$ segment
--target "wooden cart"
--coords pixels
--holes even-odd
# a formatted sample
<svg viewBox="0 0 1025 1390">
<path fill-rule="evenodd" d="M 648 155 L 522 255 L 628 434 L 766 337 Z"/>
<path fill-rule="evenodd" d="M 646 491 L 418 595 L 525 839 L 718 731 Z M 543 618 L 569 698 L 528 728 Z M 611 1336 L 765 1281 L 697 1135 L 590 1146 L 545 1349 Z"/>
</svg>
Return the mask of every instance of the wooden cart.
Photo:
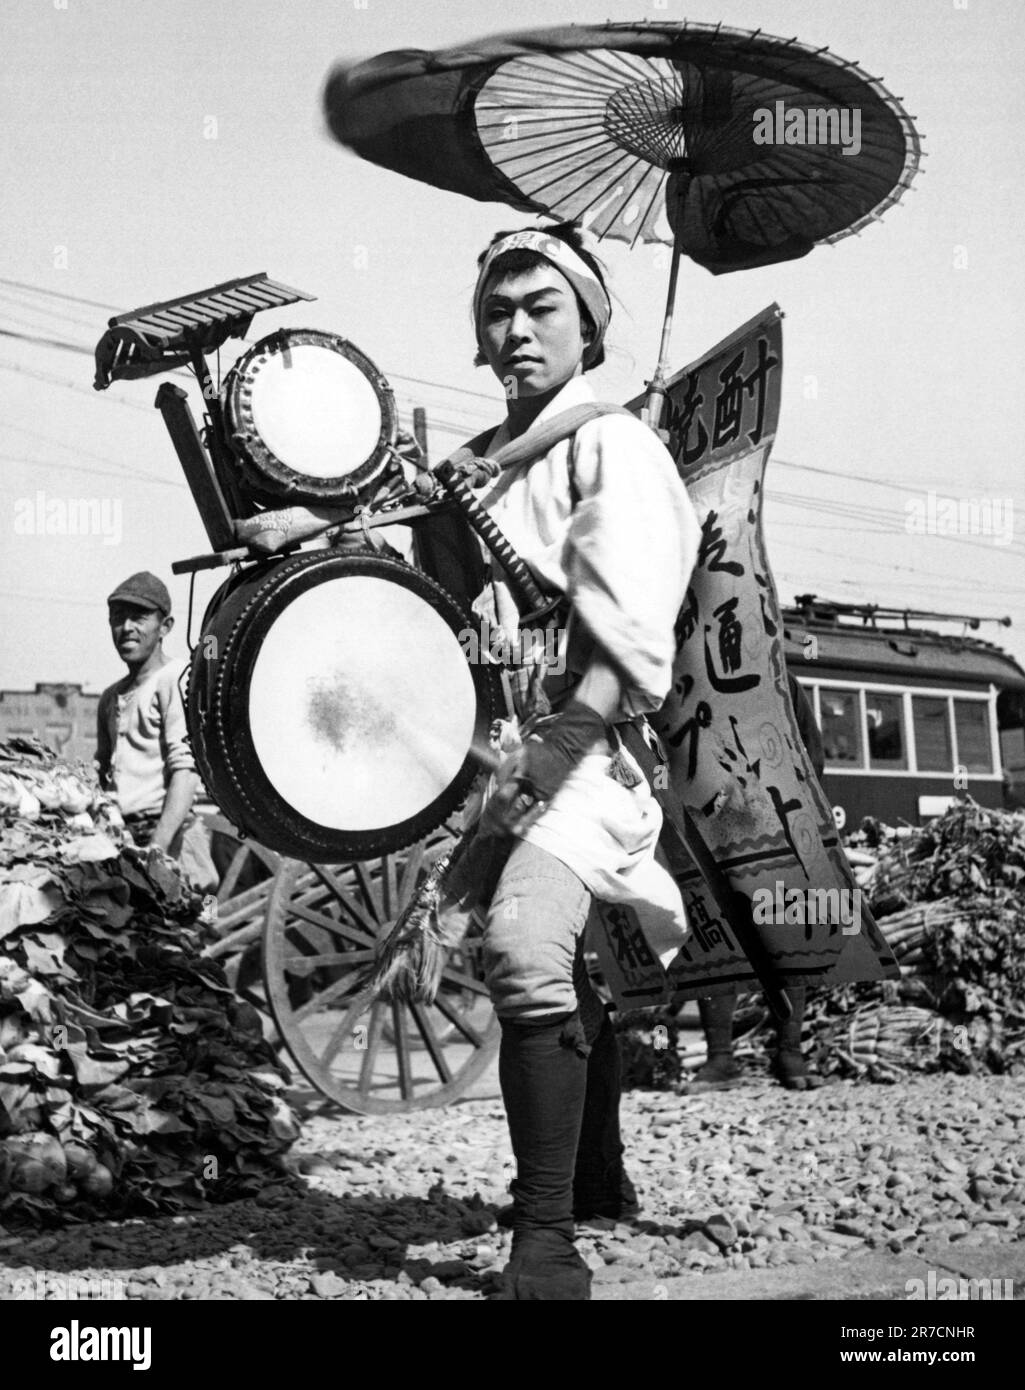
<svg viewBox="0 0 1025 1390">
<path fill-rule="evenodd" d="M 450 840 L 451 828 L 443 827 L 408 851 L 374 860 L 327 866 L 289 860 L 238 835 L 223 815 L 207 815 L 221 878 L 218 938 L 205 952 L 222 963 L 234 988 L 264 1014 L 268 1036 L 278 1035 L 295 1067 L 322 1094 L 347 1111 L 362 1114 L 397 1113 L 445 1105 L 461 1096 L 485 1073 L 497 1056 L 499 1027 L 483 982 L 478 938 L 471 936 L 449 960 L 435 1005 L 407 1005 L 376 1000 L 367 1007 L 351 1002 L 364 969 L 373 960 L 376 940 L 386 934 L 420 878 Z"/>
<path fill-rule="evenodd" d="M 239 835 L 229 821 L 212 810 L 208 816 L 221 876 L 219 934 L 206 953 L 222 962 L 234 987 L 263 1013 L 269 1036 L 276 1032 L 298 1070 L 330 1100 L 355 1113 L 382 1114 L 443 1105 L 463 1094 L 487 1069 L 497 1054 L 499 1027 L 483 982 L 479 951 L 472 936 L 449 960 L 436 1002 L 430 1006 L 354 1002 L 375 949 L 454 830 L 445 825 L 409 850 L 368 861 L 327 865 L 294 861 Z M 235 523 L 250 517 L 258 508 L 231 459 L 226 418 L 207 358 L 230 339 L 245 336 L 255 314 L 314 298 L 259 273 L 114 317 L 96 347 L 96 387 L 103 390 L 115 380 L 144 378 L 190 367 L 202 392 L 206 415 L 203 430 L 198 429 L 183 388 L 164 381 L 155 398 L 213 550 L 171 566 L 176 575 L 258 559 L 235 539 Z M 434 518 L 418 534 L 425 570 L 459 600 L 480 589 L 480 556 L 464 525 L 457 535 Z M 418 506 L 379 518 L 363 517 L 355 526 L 424 521 L 428 510 Z"/>
</svg>

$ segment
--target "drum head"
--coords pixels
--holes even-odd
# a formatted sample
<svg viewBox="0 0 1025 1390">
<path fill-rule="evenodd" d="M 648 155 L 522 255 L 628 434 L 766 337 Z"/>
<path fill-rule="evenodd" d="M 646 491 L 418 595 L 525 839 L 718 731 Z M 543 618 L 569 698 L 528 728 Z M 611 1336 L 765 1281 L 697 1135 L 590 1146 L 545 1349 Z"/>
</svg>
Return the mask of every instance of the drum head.
<svg viewBox="0 0 1025 1390">
<path fill-rule="evenodd" d="M 338 862 L 398 850 L 437 827 L 462 799 L 477 768 L 468 754 L 473 741 L 486 742 L 494 705 L 493 668 L 467 661 L 465 635 L 470 623 L 447 593 L 421 573 L 401 563 L 374 556 L 338 556 L 317 551 L 279 562 L 237 591 L 205 630 L 197 654 L 212 635 L 218 668 L 216 680 L 206 680 L 206 712 L 190 697 L 190 719 L 203 724 L 203 736 L 192 739 L 213 796 L 227 795 L 226 813 L 261 843 L 288 855 L 316 862 Z"/>
<path fill-rule="evenodd" d="M 235 364 L 225 384 L 225 412 L 230 440 L 242 462 L 244 474 L 262 496 L 314 502 L 353 502 L 367 500 L 388 459 L 388 446 L 394 442 L 396 423 L 393 396 L 377 368 L 355 346 L 338 336 L 314 330 L 283 330 L 260 341 Z"/>
</svg>

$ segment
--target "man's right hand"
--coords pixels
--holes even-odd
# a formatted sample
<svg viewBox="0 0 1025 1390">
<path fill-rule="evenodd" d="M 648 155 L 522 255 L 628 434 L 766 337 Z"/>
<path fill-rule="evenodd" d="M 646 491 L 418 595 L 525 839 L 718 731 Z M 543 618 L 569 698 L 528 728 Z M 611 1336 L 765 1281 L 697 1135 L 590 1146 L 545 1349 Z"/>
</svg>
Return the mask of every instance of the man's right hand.
<svg viewBox="0 0 1025 1390">
<path fill-rule="evenodd" d="M 496 775 L 498 786 L 486 803 L 479 822 L 479 833 L 483 836 L 501 837 L 521 834 L 542 812 L 547 803 L 540 801 L 533 791 L 523 782 L 526 750 L 522 745 L 505 760 Z"/>
</svg>

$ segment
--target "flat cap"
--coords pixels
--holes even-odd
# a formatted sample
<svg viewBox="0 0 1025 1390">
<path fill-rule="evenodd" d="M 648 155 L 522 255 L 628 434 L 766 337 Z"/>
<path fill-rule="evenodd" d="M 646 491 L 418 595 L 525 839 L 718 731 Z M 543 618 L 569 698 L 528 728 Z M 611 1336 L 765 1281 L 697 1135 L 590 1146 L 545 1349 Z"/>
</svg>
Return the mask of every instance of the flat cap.
<svg viewBox="0 0 1025 1390">
<path fill-rule="evenodd" d="M 144 608 L 160 610 L 165 616 L 171 613 L 171 601 L 169 593 L 163 582 L 152 573 L 144 571 L 132 575 L 120 584 L 107 598 L 108 605 L 118 602 L 132 603 Z"/>
</svg>

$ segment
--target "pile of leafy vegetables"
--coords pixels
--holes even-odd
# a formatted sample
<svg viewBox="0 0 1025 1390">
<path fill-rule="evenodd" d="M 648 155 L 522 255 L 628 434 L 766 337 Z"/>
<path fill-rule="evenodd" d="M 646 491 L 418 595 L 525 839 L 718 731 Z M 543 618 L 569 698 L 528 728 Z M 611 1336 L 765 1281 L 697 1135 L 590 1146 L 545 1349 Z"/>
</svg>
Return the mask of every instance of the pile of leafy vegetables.
<svg viewBox="0 0 1025 1390">
<path fill-rule="evenodd" d="M 882 852 L 871 883 L 870 904 L 877 919 L 915 903 L 950 897 L 995 896 L 1003 893 L 1022 894 L 1025 890 L 1025 813 L 988 809 L 965 797 L 939 817 L 903 836 L 875 825 Z"/>
<path fill-rule="evenodd" d="M 932 1011 L 939 1026 L 906 1043 L 904 1070 L 1009 1071 L 1025 1067 L 1025 814 L 986 809 L 967 798 L 924 826 L 902 834 L 874 823 L 867 830 L 881 853 L 868 889 L 870 905 L 883 934 L 891 940 L 902 967 L 902 981 L 880 985 L 858 985 L 820 995 L 810 1005 L 806 1018 L 815 1062 L 823 1072 L 849 1070 L 850 1051 L 845 1045 L 854 1016 L 889 1006 L 896 1021 L 908 1005 Z"/>
<path fill-rule="evenodd" d="M 254 1009 L 233 994 L 220 968 L 199 953 L 205 903 L 163 854 L 136 849 L 118 828 L 117 815 L 100 792 L 31 740 L 0 743 L 0 769 L 8 794 L 0 807 L 0 1223 L 63 1222 L 109 1216 L 177 1211 L 235 1199 L 283 1177 L 282 1157 L 298 1133 L 283 1095 L 284 1081 Z M 63 807 L 51 789 L 73 774 L 90 793 Z M 33 807 L 12 783 L 32 788 Z"/>
</svg>

